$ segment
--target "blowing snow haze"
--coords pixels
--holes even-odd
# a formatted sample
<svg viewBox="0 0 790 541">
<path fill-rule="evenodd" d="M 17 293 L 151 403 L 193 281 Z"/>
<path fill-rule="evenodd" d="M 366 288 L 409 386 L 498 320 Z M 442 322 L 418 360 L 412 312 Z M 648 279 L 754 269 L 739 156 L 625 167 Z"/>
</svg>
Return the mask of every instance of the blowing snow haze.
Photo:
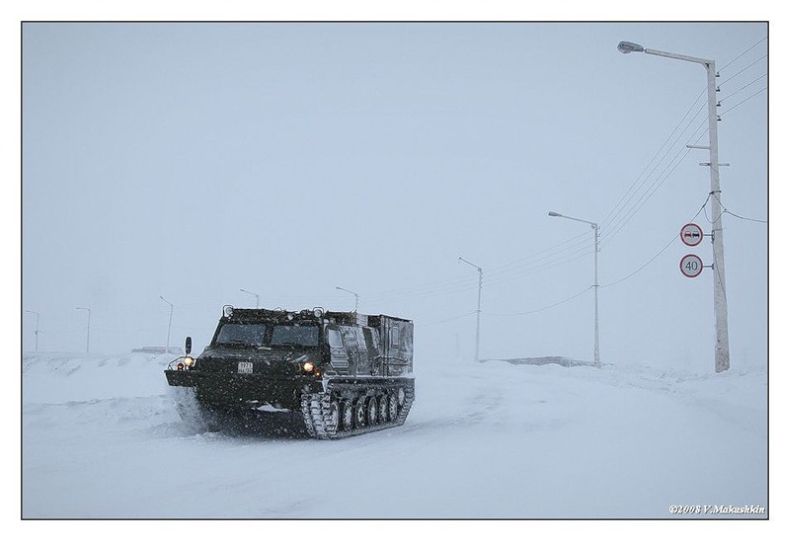
<svg viewBox="0 0 790 541">
<path fill-rule="evenodd" d="M 223 304 L 255 306 L 254 291 L 263 307 L 353 309 L 355 298 L 337 285 L 360 294 L 360 313 L 391 314 L 415 320 L 415 365 L 424 367 L 434 359 L 473 359 L 478 276 L 474 269 L 457 261 L 460 255 L 483 268 L 481 358 L 559 355 L 592 361 L 593 321 L 593 233 L 588 225 L 547 216 L 548 210 L 601 223 L 600 280 L 600 288 L 601 356 L 603 363 L 653 365 L 705 373 L 713 371 L 712 269 L 691 280 L 680 275 L 677 262 L 688 252 L 711 264 L 710 241 L 689 249 L 676 235 L 703 205 L 710 190 L 706 151 L 685 152 L 685 144 L 706 144 L 705 109 L 694 116 L 704 99 L 705 71 L 699 65 L 616 51 L 619 41 L 716 60 L 721 73 L 719 138 L 723 203 L 733 214 L 767 219 L 767 93 L 765 24 L 24 24 L 23 35 L 23 309 L 40 312 L 39 350 L 84 352 L 87 313 L 74 307 L 91 307 L 91 351 L 116 352 L 165 343 L 170 308 L 159 295 L 174 304 L 171 346 L 191 335 L 199 352 L 210 338 Z M 723 216 L 732 368 L 765 365 L 767 354 L 767 225 L 729 215 Z M 34 349 L 35 316 L 25 313 L 23 349 Z M 674 235 L 677 240 L 641 271 L 620 282 L 665 247 Z M 709 234 L 705 211 L 693 220 Z"/>
</svg>

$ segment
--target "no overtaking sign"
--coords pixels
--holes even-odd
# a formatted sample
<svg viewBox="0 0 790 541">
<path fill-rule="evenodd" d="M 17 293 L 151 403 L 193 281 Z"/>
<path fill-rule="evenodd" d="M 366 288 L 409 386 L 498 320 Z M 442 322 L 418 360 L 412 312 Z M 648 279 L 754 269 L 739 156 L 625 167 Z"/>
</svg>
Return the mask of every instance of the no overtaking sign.
<svg viewBox="0 0 790 541">
<path fill-rule="evenodd" d="M 680 237 L 683 243 L 689 246 L 697 246 L 702 242 L 703 232 L 699 225 L 692 223 L 688 223 L 681 228 Z"/>
</svg>

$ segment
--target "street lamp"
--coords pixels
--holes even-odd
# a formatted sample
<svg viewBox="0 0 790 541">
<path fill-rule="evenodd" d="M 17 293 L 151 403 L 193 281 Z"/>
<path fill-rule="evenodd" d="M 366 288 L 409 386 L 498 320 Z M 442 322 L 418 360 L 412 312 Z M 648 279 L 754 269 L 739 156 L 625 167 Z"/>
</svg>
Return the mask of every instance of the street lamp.
<svg viewBox="0 0 790 541">
<path fill-rule="evenodd" d="M 91 314 L 91 308 L 87 307 L 75 307 L 76 310 L 82 310 L 87 311 L 88 316 L 87 329 L 86 352 L 89 353 L 90 343 L 90 336 Z"/>
<path fill-rule="evenodd" d="M 38 348 L 39 326 L 39 319 L 40 315 L 39 312 L 34 311 L 30 310 L 25 310 L 25 312 L 33 314 L 36 316 L 36 325 L 34 333 L 35 339 L 35 352 L 38 352 Z"/>
<path fill-rule="evenodd" d="M 621 41 L 618 45 L 617 50 L 624 54 L 628 54 L 632 52 L 645 52 L 645 48 L 640 45 L 632 42 L 626 41 Z"/>
<path fill-rule="evenodd" d="M 479 266 L 459 256 L 458 261 L 465 263 L 477 269 L 478 273 L 478 295 L 476 315 L 476 336 L 475 357 L 475 361 L 479 361 L 480 330 L 481 304 L 481 298 L 483 275 L 483 269 Z"/>
<path fill-rule="evenodd" d="M 339 290 L 352 294 L 355 296 L 355 305 L 354 312 L 356 313 L 358 309 L 359 301 L 359 296 L 357 293 L 339 286 L 336 286 L 336 289 Z"/>
<path fill-rule="evenodd" d="M 594 323 L 594 362 L 595 366 L 600 368 L 599 341 L 599 322 L 598 299 L 598 291 L 599 287 L 598 278 L 598 269 L 599 235 L 600 225 L 591 221 L 563 215 L 553 211 L 549 211 L 548 214 L 551 217 L 559 217 L 588 224 L 591 226 L 594 231 Z"/>
<path fill-rule="evenodd" d="M 730 363 L 724 257 L 723 242 L 721 194 L 719 171 L 720 166 L 718 152 L 718 108 L 716 79 L 717 74 L 714 60 L 700 58 L 645 48 L 638 44 L 623 41 L 618 44 L 618 50 L 623 53 L 637 52 L 700 64 L 705 67 L 707 76 L 709 143 L 707 147 L 694 145 L 689 148 L 709 149 L 709 161 L 703 165 L 710 167 L 710 189 L 712 208 L 712 230 L 714 281 L 714 308 L 716 335 L 715 354 L 715 372 L 721 372 L 729 369 Z"/>
<path fill-rule="evenodd" d="M 169 321 L 168 328 L 166 347 L 165 353 L 169 353 L 169 345 L 170 341 L 171 331 L 173 312 L 174 305 L 170 302 L 160 295 L 160 299 L 169 305 L 170 307 Z"/>
<path fill-rule="evenodd" d="M 254 296 L 256 299 L 256 309 L 259 308 L 259 298 L 260 298 L 259 294 L 253 292 L 245 289 L 241 287 L 240 291 Z"/>
</svg>

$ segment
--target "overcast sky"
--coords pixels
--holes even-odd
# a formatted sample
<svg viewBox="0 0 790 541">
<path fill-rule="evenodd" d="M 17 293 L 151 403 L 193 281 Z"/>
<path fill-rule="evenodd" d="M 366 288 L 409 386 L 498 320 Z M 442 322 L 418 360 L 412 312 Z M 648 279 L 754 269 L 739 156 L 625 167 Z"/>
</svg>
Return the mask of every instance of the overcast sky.
<svg viewBox="0 0 790 541">
<path fill-rule="evenodd" d="M 765 24 L 37 24 L 23 27 L 23 309 L 41 312 L 41 351 L 79 351 L 85 348 L 86 315 L 75 306 L 92 307 L 91 350 L 112 353 L 166 341 L 169 308 L 158 296 L 175 303 L 172 345 L 191 334 L 199 351 L 209 339 L 223 304 L 251 306 L 256 300 L 238 289 L 258 292 L 265 307 L 353 309 L 353 296 L 334 289 L 339 285 L 361 294 L 360 312 L 389 314 L 415 319 L 416 364 L 460 355 L 459 363 L 473 357 L 478 273 L 456 259 L 461 255 L 484 268 L 481 357 L 560 355 L 591 360 L 593 335 L 593 235 L 586 224 L 546 216 L 549 210 L 601 223 L 600 281 L 604 286 L 627 276 L 657 254 L 701 207 L 709 191 L 708 153 L 696 149 L 684 157 L 686 143 L 707 144 L 703 67 L 643 54 L 619 55 L 615 45 L 624 38 L 652 48 L 716 59 L 721 69 L 720 148 L 723 204 L 737 215 L 767 218 L 767 93 Z M 677 240 L 642 271 L 600 291 L 602 361 L 646 364 L 706 372 L 713 368 L 712 273 L 708 268 L 696 280 L 682 277 L 677 264 L 685 253 L 696 253 L 709 265 L 712 256 L 709 241 L 690 249 Z M 724 215 L 725 252 L 733 368 L 766 363 L 767 225 Z M 33 349 L 34 315 L 24 314 L 24 348 Z M 708 233 L 711 227 L 703 212 L 694 220 Z"/>
</svg>

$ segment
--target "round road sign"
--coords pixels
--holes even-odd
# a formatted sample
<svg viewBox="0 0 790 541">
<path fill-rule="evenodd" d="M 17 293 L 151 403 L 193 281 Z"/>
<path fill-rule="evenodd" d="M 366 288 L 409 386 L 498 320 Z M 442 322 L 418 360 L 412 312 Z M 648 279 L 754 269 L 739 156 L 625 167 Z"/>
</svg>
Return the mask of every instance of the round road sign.
<svg viewBox="0 0 790 541">
<path fill-rule="evenodd" d="M 703 267 L 703 262 L 696 254 L 689 254 L 680 259 L 680 269 L 683 275 L 690 278 L 694 278 L 701 274 Z"/>
<path fill-rule="evenodd" d="M 696 224 L 692 223 L 688 223 L 681 228 L 680 237 L 683 243 L 689 246 L 696 246 L 701 243 L 703 236 L 702 228 Z"/>
</svg>

